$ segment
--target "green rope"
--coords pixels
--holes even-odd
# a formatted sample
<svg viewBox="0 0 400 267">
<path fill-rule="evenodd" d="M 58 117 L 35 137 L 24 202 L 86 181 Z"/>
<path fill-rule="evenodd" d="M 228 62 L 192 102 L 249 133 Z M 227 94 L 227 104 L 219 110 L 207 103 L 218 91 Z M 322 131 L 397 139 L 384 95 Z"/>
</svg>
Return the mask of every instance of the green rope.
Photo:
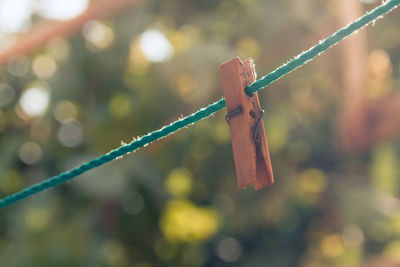
<svg viewBox="0 0 400 267">
<path fill-rule="evenodd" d="M 52 177 L 44 181 L 26 188 L 14 194 L 8 196 L 0 200 L 0 208 L 8 206 L 12 204 L 46 189 L 51 188 L 74 178 L 81 174 L 111 161 L 119 157 L 143 147 L 155 141 L 165 137 L 183 128 L 199 121 L 222 109 L 226 106 L 224 98 L 220 100 L 204 108 L 203 108 L 189 116 L 183 118 L 163 127 L 160 129 L 150 133 L 128 144 L 119 147 L 106 154 L 91 160 L 71 170 Z"/>
<path fill-rule="evenodd" d="M 322 40 L 316 45 L 308 50 L 305 51 L 287 63 L 281 66 L 269 74 L 261 78 L 250 85 L 246 89 L 246 93 L 250 95 L 255 92 L 269 85 L 280 78 L 300 67 L 335 45 L 355 32 L 366 26 L 375 20 L 382 18 L 382 16 L 390 12 L 400 4 L 400 0 L 392 0 L 384 3 L 345 27 L 339 30 L 329 37 L 324 40 Z"/>
<path fill-rule="evenodd" d="M 71 170 L 52 177 L 42 182 L 38 183 L 6 197 L 0 200 L 0 208 L 5 207 L 45 190 L 56 186 L 74 178 L 83 173 L 100 166 L 128 153 L 132 152 L 153 142 L 169 135 L 185 127 L 195 123 L 203 119 L 224 108 L 226 105 L 224 98 L 190 115 L 161 128 L 142 137 L 130 143 L 119 147 L 106 154 L 91 160 Z M 315 46 L 296 57 L 269 74 L 258 80 L 246 88 L 246 93 L 251 94 L 263 88 L 308 62 L 338 43 L 345 38 L 391 11 L 400 4 L 400 0 L 391 0 L 384 3 L 363 16 L 356 21 L 341 29 Z"/>
</svg>

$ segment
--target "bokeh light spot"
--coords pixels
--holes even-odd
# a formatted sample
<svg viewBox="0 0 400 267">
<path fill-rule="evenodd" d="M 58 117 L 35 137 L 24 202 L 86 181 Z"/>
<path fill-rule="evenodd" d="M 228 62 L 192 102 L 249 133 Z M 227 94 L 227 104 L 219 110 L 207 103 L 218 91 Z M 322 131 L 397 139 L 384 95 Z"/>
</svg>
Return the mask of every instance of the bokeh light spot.
<svg viewBox="0 0 400 267">
<path fill-rule="evenodd" d="M 346 245 L 347 246 L 352 247 L 356 247 L 361 246 L 365 239 L 362 231 L 359 227 L 354 225 L 349 225 L 351 226 L 346 226 L 343 232 L 343 240 Z"/>
<path fill-rule="evenodd" d="M 242 255 L 242 247 L 239 241 L 233 238 L 229 237 L 221 240 L 220 240 L 216 246 L 215 250 L 217 255 L 223 260 L 227 262 L 234 262 L 238 260 Z"/>
<path fill-rule="evenodd" d="M 43 88 L 37 87 L 31 87 L 33 88 L 29 88 L 23 92 L 19 101 L 20 106 L 23 112 L 27 115 L 31 117 L 37 117 L 43 115 L 47 108 L 49 103 L 49 96 L 48 91 Z"/>
<path fill-rule="evenodd" d="M 128 115 L 131 111 L 132 102 L 131 102 L 130 98 L 127 94 L 121 93 L 116 93 L 111 99 L 109 105 L 109 110 L 111 114 L 114 118 L 122 118 Z"/>
<path fill-rule="evenodd" d="M 71 19 L 79 15 L 85 11 L 89 4 L 89 0 L 67 0 L 69 1 L 61 0 L 40 0 L 38 4 L 39 14 L 47 18 L 61 20 L 66 20 Z"/>
<path fill-rule="evenodd" d="M 166 37 L 161 31 L 154 29 L 149 29 L 142 34 L 140 38 L 140 48 L 147 59 L 153 62 L 162 62 L 170 59 L 173 53 L 173 49 L 169 41 Z"/>
<path fill-rule="evenodd" d="M 373 51 L 372 51 L 369 57 L 368 67 L 372 75 L 376 76 L 380 78 L 384 78 L 391 74 L 393 69 L 390 58 L 387 52 L 383 50 L 375 50 Z"/>
<path fill-rule="evenodd" d="M 321 242 L 320 247 L 322 253 L 325 257 L 332 258 L 336 257 L 340 255 L 344 252 L 344 248 L 343 241 L 340 235 L 335 234 L 331 234 L 324 237 Z"/>
<path fill-rule="evenodd" d="M 195 243 L 202 242 L 212 237 L 218 229 L 219 221 L 217 214 L 214 209 L 208 208 L 202 208 L 198 207 L 186 200 L 173 200 L 168 202 L 163 214 L 161 221 L 161 228 L 166 238 L 172 242 L 182 242 Z"/>
<path fill-rule="evenodd" d="M 42 156 L 42 150 L 40 146 L 36 143 L 32 142 L 29 142 L 22 144 L 20 148 L 18 153 L 21 160 L 25 163 L 30 165 L 34 164 L 38 162 Z"/>
<path fill-rule="evenodd" d="M 69 44 L 65 39 L 59 38 L 54 38 L 56 39 L 52 39 L 46 46 L 46 51 L 55 58 L 55 59 L 60 60 L 67 58 L 70 52 L 71 48 Z"/>
<path fill-rule="evenodd" d="M 33 71 L 36 76 L 41 79 L 48 79 L 52 77 L 55 73 L 57 70 L 57 64 L 51 55 L 47 54 L 40 54 L 34 58 L 32 66 Z"/>
<path fill-rule="evenodd" d="M 190 172 L 186 169 L 184 168 L 180 168 L 172 171 L 170 173 L 167 178 L 165 182 L 165 186 L 168 192 L 176 196 L 185 196 L 190 193 L 190 192 L 192 188 L 192 180 Z"/>
<path fill-rule="evenodd" d="M 299 188 L 300 189 L 308 193 L 318 193 L 325 189 L 327 182 L 325 174 L 321 171 L 317 169 L 307 169 L 300 174 L 298 178 L 298 182 Z"/>
<path fill-rule="evenodd" d="M 32 6 L 32 1 L 28 0 L 2 0 L 0 3 L 0 32 L 2 33 L 9 34 L 19 32 L 26 29 L 30 22 L 30 18 Z"/>
<path fill-rule="evenodd" d="M 96 21 L 91 21 L 85 24 L 83 30 L 83 34 L 86 40 L 89 50 L 94 51 L 99 51 L 103 50 L 107 48 L 113 43 L 114 37 L 114 33 L 112 29 L 107 25 L 99 21 L 94 20 Z"/>
<path fill-rule="evenodd" d="M 58 139 L 61 144 L 67 147 L 75 147 L 79 145 L 82 141 L 83 136 L 81 124 L 76 120 L 71 119 L 63 123 L 59 129 L 58 134 Z"/>
<path fill-rule="evenodd" d="M 76 119 L 78 114 L 78 111 L 76 105 L 70 101 L 63 101 L 59 103 L 58 103 L 54 111 L 54 116 L 58 122 L 63 123 L 71 120 L 72 119 Z"/>
</svg>

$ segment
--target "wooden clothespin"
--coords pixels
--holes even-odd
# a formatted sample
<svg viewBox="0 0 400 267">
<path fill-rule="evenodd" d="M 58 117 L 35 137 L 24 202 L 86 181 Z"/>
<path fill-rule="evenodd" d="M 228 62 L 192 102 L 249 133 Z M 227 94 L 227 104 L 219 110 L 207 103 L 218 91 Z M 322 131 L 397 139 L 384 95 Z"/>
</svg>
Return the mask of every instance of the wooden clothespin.
<svg viewBox="0 0 400 267">
<path fill-rule="evenodd" d="M 259 99 L 257 92 L 250 96 L 246 94 L 245 87 L 255 81 L 256 77 L 253 60 L 249 59 L 242 61 L 236 57 L 226 62 L 221 65 L 221 79 L 228 112 L 226 116 L 226 119 L 230 127 L 231 138 L 238 185 L 238 189 L 242 189 L 252 183 L 255 189 L 260 189 L 273 183 L 274 181 L 270 158 L 263 121 L 262 119 L 264 111 L 260 107 Z"/>
</svg>

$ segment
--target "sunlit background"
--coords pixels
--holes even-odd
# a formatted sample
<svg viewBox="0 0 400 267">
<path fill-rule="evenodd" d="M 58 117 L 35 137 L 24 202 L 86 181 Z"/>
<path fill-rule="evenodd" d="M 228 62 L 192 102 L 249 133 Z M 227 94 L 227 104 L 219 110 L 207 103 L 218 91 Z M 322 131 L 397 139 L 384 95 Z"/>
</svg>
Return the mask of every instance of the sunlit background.
<svg viewBox="0 0 400 267">
<path fill-rule="evenodd" d="M 353 51 L 363 51 L 355 60 L 343 58 L 344 44 L 264 90 L 260 94 L 276 183 L 257 192 L 250 188 L 237 191 L 229 133 L 224 110 L 193 126 L 130 155 L 82 175 L 76 179 L 0 211 L 0 265 L 9 267 L 30 266 L 283 266 L 397 266 L 400 262 L 400 146 L 396 139 L 381 138 L 360 151 L 344 149 L 340 140 L 338 121 L 342 119 L 358 124 L 349 113 L 340 118 L 348 96 L 346 89 L 353 82 L 362 89 L 368 102 L 375 103 L 397 92 L 400 84 L 400 13 L 396 11 L 361 33 L 366 38 L 354 43 Z M 222 94 L 219 77 L 219 65 L 235 56 L 254 59 L 260 77 L 351 21 L 339 10 L 351 10 L 343 0 L 205 0 L 142 1 L 124 0 L 0 0 L 0 197 L 5 196 L 64 171 L 175 120 L 219 99 Z M 348 0 L 363 10 L 370 10 L 382 1 Z M 352 73 L 357 66 L 362 74 L 346 83 L 346 73 Z"/>
</svg>

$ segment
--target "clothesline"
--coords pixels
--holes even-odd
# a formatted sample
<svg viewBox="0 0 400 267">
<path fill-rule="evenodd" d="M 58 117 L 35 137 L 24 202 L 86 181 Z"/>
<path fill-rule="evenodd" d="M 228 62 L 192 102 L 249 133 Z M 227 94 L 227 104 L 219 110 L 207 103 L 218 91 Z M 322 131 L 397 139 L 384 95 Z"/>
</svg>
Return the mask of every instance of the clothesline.
<svg viewBox="0 0 400 267">
<path fill-rule="evenodd" d="M 226 106 L 225 99 L 222 98 L 216 102 L 170 124 L 165 126 L 158 130 L 149 133 L 135 140 L 128 144 L 123 145 L 109 152 L 80 165 L 73 169 L 59 174 L 39 183 L 33 185 L 19 191 L 0 200 L 0 208 L 9 206 L 28 197 L 61 184 L 78 176 L 83 173 L 100 166 L 126 154 L 137 150 L 153 142 L 176 132 L 181 129 L 197 122 L 212 115 Z M 400 0 L 389 0 L 364 15 L 355 21 L 344 27 L 325 39 L 320 41 L 318 44 L 303 52 L 288 62 L 245 88 L 247 94 L 251 94 L 260 90 L 305 64 L 339 43 L 344 39 L 366 26 L 376 21 L 400 5 Z"/>
</svg>

